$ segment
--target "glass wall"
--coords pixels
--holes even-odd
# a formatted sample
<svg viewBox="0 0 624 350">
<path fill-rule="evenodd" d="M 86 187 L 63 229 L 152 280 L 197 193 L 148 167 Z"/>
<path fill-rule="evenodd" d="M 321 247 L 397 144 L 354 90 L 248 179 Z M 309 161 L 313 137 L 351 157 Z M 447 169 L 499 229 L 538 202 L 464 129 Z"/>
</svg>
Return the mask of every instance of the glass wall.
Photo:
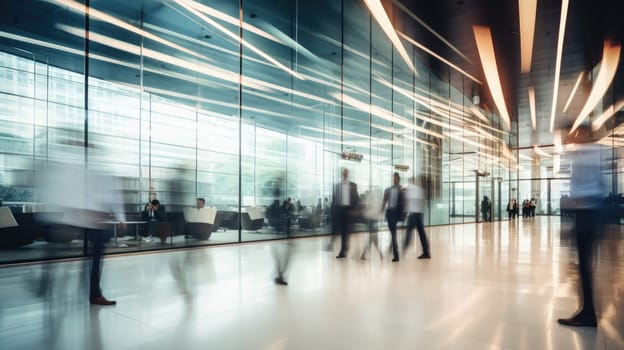
<svg viewBox="0 0 624 350">
<path fill-rule="evenodd" d="M 77 186 L 74 194 L 87 210 L 105 191 L 120 194 L 109 202 L 124 214 L 125 226 L 110 218 L 100 221 L 113 233 L 107 247 L 109 253 L 126 252 L 325 234 L 330 233 L 329 217 L 334 185 L 339 179 L 341 167 L 349 168 L 351 180 L 357 183 L 361 194 L 382 191 L 391 184 L 392 172 L 399 171 L 405 185 L 409 177 L 423 175 L 428 198 L 425 219 L 427 225 L 475 222 L 483 194 L 507 202 L 517 168 L 517 155 L 510 151 L 518 144 L 512 130 L 503 131 L 496 115 L 488 111 L 476 92 L 481 84 L 448 67 L 409 41 L 419 36 L 409 15 L 389 2 L 386 8 L 403 39 L 399 48 L 391 42 L 363 1 L 252 0 L 243 2 L 219 1 L 206 2 L 89 0 L 87 12 L 82 2 L 54 1 L 25 1 L 5 9 L 6 15 L 20 17 L 20 26 L 0 27 L 0 197 L 18 221 L 24 242 L 1 250 L 0 262 L 85 255 L 84 233 L 66 226 L 50 231 L 42 217 L 55 217 L 53 203 L 40 184 L 56 165 L 75 170 L 86 186 Z M 154 227 L 144 225 L 144 208 L 156 198 L 166 211 L 166 220 Z M 112 187 L 89 188 L 89 178 L 99 176 L 111 179 Z M 274 208 L 292 205 L 285 222 L 275 216 Z M 194 210 L 197 198 L 204 198 L 207 211 Z M 345 152 L 361 156 L 361 161 L 346 160 Z M 481 186 L 476 186 L 476 173 L 482 174 Z M 497 180 L 504 189 L 497 192 Z"/>
</svg>

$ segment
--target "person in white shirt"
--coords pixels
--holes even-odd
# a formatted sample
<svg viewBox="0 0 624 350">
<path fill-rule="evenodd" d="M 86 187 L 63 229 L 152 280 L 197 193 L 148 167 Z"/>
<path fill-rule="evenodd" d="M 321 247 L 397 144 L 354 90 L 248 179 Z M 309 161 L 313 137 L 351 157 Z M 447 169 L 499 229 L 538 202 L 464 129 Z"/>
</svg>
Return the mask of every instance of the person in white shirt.
<svg viewBox="0 0 624 350">
<path fill-rule="evenodd" d="M 417 259 L 431 259 L 429 245 L 424 227 L 423 221 L 424 203 L 425 199 L 424 192 L 421 187 L 424 182 L 424 177 L 420 176 L 420 184 L 416 184 L 416 180 L 413 176 L 409 180 L 409 184 L 405 192 L 406 202 L 407 221 L 406 236 L 403 249 L 405 252 L 411 243 L 414 227 L 418 231 L 423 253 Z"/>
</svg>

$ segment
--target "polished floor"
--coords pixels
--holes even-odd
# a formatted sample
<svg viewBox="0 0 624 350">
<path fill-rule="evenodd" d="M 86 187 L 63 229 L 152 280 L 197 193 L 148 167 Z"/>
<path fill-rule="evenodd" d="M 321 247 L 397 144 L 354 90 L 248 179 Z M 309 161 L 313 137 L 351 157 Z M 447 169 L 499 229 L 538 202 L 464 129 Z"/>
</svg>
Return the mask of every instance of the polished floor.
<svg viewBox="0 0 624 350">
<path fill-rule="evenodd" d="M 86 263 L 79 261 L 0 268 L 0 349 L 15 349 L 404 349 L 624 349 L 624 231 L 618 226 L 609 227 L 596 250 L 595 269 L 596 304 L 599 320 L 598 329 L 578 329 L 559 326 L 555 319 L 571 315 L 577 307 L 575 252 L 568 225 L 557 217 L 538 217 L 512 222 L 454 225 L 429 228 L 433 260 L 417 260 L 418 246 L 411 248 L 399 263 L 391 263 L 386 250 L 383 261 L 375 254 L 367 261 L 356 259 L 368 237 L 364 234 L 354 235 L 349 259 L 335 260 L 335 253 L 323 251 L 328 238 L 306 238 L 294 240 L 287 287 L 274 285 L 274 254 L 283 253 L 289 243 L 279 241 L 209 247 L 184 251 L 110 257 L 104 262 L 103 285 L 105 296 L 119 301 L 115 307 L 92 307 L 87 304 L 84 279 Z M 386 232 L 381 235 L 382 246 L 387 247 L 389 238 Z"/>
</svg>

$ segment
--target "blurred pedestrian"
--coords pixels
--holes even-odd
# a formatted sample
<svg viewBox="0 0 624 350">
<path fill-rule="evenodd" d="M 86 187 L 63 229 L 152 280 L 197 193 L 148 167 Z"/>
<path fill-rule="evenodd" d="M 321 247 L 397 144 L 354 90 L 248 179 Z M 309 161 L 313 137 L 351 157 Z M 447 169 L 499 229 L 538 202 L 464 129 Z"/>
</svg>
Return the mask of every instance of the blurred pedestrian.
<svg viewBox="0 0 624 350">
<path fill-rule="evenodd" d="M 582 125 L 571 135 L 571 141 L 577 147 L 573 151 L 571 173 L 569 207 L 575 213 L 575 231 L 577 240 L 578 268 L 580 279 L 582 305 L 579 311 L 570 318 L 558 319 L 559 324 L 571 326 L 597 327 L 597 322 L 594 305 L 592 283 L 592 255 L 594 242 L 599 231 L 600 206 L 605 192 L 605 186 L 601 170 L 601 148 L 595 144 L 591 144 L 592 136 L 590 128 Z"/>
<path fill-rule="evenodd" d="M 403 190 L 400 184 L 400 176 L 397 171 L 393 175 L 393 185 L 385 190 L 382 205 L 382 213 L 385 208 L 385 213 L 388 226 L 391 236 L 391 242 L 393 257 L 392 262 L 399 262 L 399 255 L 397 239 L 397 223 L 403 220 L 404 208 L 404 195 Z"/>
<path fill-rule="evenodd" d="M 429 245 L 424 227 L 423 220 L 424 207 L 425 197 L 424 192 L 421 186 L 424 182 L 424 177 L 420 177 L 419 183 L 417 183 L 415 177 L 410 177 L 408 186 L 405 191 L 405 195 L 407 218 L 406 238 L 404 244 L 404 253 L 411 243 L 413 231 L 415 227 L 419 235 L 420 240 L 423 253 L 417 259 L 431 259 Z"/>
<path fill-rule="evenodd" d="M 361 259 L 365 260 L 370 249 L 374 245 L 379 254 L 381 260 L 383 259 L 383 255 L 379 245 L 378 236 L 379 216 L 380 218 L 379 209 L 381 202 L 381 197 L 377 188 L 373 188 L 361 197 L 363 202 L 365 203 L 363 210 L 363 217 L 367 225 L 369 233 L 369 239 L 361 255 Z"/>
<path fill-rule="evenodd" d="M 51 223 L 56 224 L 67 225 L 85 230 L 85 239 L 91 242 L 92 254 L 89 300 L 91 304 L 100 305 L 115 305 L 115 301 L 108 300 L 104 297 L 100 286 L 102 263 L 102 256 L 104 249 L 104 242 L 109 239 L 107 224 L 114 224 L 123 229 L 125 218 L 123 207 L 123 200 L 119 185 L 114 177 L 92 171 L 87 171 L 83 164 L 77 164 L 49 162 L 41 186 L 41 194 L 44 201 L 49 207 L 64 215 L 51 217 Z M 113 213 L 115 221 L 106 222 Z"/>
<path fill-rule="evenodd" d="M 336 258 L 339 259 L 346 258 L 349 244 L 349 236 L 354 217 L 357 215 L 357 211 L 359 207 L 359 197 L 357 189 L 357 185 L 349 180 L 349 170 L 345 167 L 342 171 L 342 181 L 335 186 L 332 206 L 333 210 L 332 214 L 334 235 L 330 244 L 332 246 L 337 233 L 339 232 L 341 237 L 341 246 L 340 251 Z"/>
</svg>

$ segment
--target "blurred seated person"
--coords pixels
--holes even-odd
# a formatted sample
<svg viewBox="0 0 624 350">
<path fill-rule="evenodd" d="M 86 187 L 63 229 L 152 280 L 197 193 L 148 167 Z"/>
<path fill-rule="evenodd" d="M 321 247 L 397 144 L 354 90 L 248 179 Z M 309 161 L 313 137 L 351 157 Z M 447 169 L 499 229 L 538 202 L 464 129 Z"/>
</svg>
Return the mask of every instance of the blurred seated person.
<svg viewBox="0 0 624 350">
<path fill-rule="evenodd" d="M 205 207 L 205 199 L 203 198 L 197 198 L 196 203 L 196 207 L 197 209 L 201 209 Z"/>
<path fill-rule="evenodd" d="M 147 203 L 143 212 L 142 213 L 142 220 L 146 221 L 148 225 L 148 237 L 145 241 L 151 241 L 155 229 L 155 225 L 157 222 L 166 221 L 166 216 L 165 207 L 160 204 L 159 200 L 154 199 Z"/>
</svg>

